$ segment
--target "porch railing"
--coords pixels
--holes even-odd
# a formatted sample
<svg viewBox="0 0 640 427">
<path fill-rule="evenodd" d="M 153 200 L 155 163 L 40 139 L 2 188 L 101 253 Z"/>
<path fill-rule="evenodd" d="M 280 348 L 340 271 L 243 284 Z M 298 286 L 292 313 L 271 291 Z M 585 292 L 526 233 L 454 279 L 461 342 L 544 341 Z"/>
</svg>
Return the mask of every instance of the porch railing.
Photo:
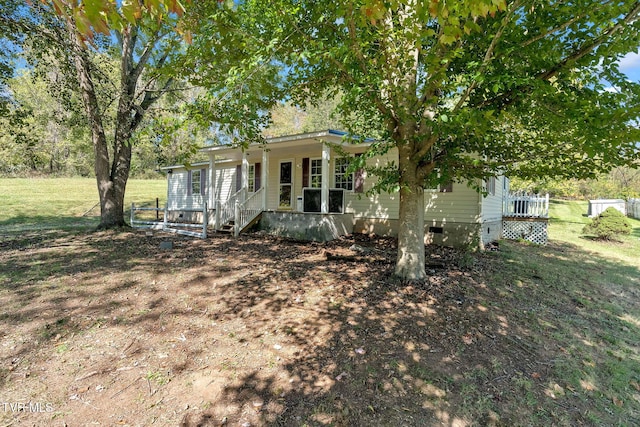
<svg viewBox="0 0 640 427">
<path fill-rule="evenodd" d="M 257 217 L 263 210 L 263 195 L 264 187 L 252 194 L 242 202 L 238 201 L 236 205 L 234 228 L 234 235 L 238 236 L 241 230 Z"/>
<path fill-rule="evenodd" d="M 505 196 L 503 202 L 503 217 L 509 217 L 532 218 L 548 218 L 549 214 L 549 194 L 544 195 L 521 193 L 512 193 Z"/>
<path fill-rule="evenodd" d="M 246 196 L 246 192 L 245 189 L 241 189 L 229 197 L 224 203 L 218 202 L 218 206 L 216 210 L 216 228 L 219 228 L 223 226 L 233 220 L 235 220 L 236 212 L 236 204 L 245 200 Z"/>
</svg>

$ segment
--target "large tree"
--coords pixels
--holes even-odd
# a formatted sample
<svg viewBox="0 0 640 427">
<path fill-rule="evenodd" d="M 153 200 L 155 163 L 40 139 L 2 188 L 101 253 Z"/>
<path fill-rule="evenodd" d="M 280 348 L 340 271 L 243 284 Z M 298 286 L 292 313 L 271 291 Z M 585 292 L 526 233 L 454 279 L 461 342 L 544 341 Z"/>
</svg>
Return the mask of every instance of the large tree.
<svg viewBox="0 0 640 427">
<path fill-rule="evenodd" d="M 174 80 L 165 72 L 183 51 L 184 38 L 175 31 L 176 11 L 158 6 L 157 13 L 166 12 L 161 18 L 156 14 L 144 14 L 137 2 L 104 2 L 110 7 L 107 11 L 99 5 L 89 2 L 85 5 L 67 1 L 35 2 L 26 3 L 12 0 L 3 0 L 0 21 L 4 30 L 2 35 L 13 45 L 29 46 L 26 61 L 42 64 L 53 58 L 62 66 L 68 89 L 69 83 L 81 99 L 87 123 L 90 129 L 94 155 L 94 167 L 100 201 L 101 217 L 99 228 L 110 228 L 124 225 L 124 195 L 131 165 L 132 149 L 132 137 L 155 102 L 172 88 Z M 96 62 L 106 53 L 117 60 L 117 77 L 108 93 L 99 93 L 98 86 L 106 77 Z M 111 25 L 107 27 L 104 17 L 108 18 Z"/>
<path fill-rule="evenodd" d="M 280 66 L 280 77 L 285 77 L 287 97 L 301 105 L 311 99 L 342 91 L 341 113 L 356 118 L 348 123 L 368 123 L 384 132 L 381 142 L 371 148 L 373 154 L 397 148 L 399 160 L 380 176 L 380 188 L 399 188 L 400 200 L 398 256 L 395 273 L 406 280 L 425 278 L 424 239 L 424 189 L 452 179 L 476 185 L 483 179 L 499 173 L 515 173 L 526 176 L 586 176 L 638 158 L 640 95 L 638 82 L 630 82 L 618 69 L 617 61 L 626 53 L 638 50 L 640 34 L 640 2 L 589 0 L 574 2 L 527 0 L 422 1 L 340 0 L 321 2 L 310 0 L 248 0 L 237 5 L 237 13 L 243 16 L 235 31 L 247 40 L 244 54 L 255 59 L 239 62 L 233 71 L 257 69 L 257 63 Z M 206 56 L 208 40 L 194 39 L 200 53 Z"/>
<path fill-rule="evenodd" d="M 640 2 L 630 0 L 573 2 L 528 0 L 419 1 L 347 0 L 318 1 L 308 0 L 248 0 L 241 2 L 196 2 L 189 22 L 195 39 L 187 64 L 201 85 L 210 87 L 209 96 L 196 109 L 204 120 L 225 118 L 241 137 L 257 134 L 276 98 L 286 98 L 302 106 L 314 99 L 343 93 L 339 111 L 362 131 L 368 123 L 374 135 L 382 130 L 382 139 L 369 150 L 371 155 L 396 148 L 399 162 L 380 171 L 379 189 L 400 189 L 400 228 L 396 275 L 406 279 L 424 279 L 424 189 L 452 179 L 476 185 L 482 179 L 500 173 L 515 173 L 533 178 L 546 175 L 583 177 L 624 164 L 632 165 L 638 155 L 640 96 L 639 82 L 630 82 L 618 69 L 618 60 L 628 52 L 638 51 L 640 39 Z M 112 5 L 112 0 L 93 0 L 87 3 Z"/>
</svg>

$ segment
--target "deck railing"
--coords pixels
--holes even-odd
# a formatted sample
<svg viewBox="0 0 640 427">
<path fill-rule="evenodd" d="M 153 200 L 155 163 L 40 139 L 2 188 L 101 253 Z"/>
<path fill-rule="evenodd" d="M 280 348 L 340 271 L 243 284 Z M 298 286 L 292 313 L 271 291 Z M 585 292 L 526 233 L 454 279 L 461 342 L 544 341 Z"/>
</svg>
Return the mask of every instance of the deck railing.
<svg viewBox="0 0 640 427">
<path fill-rule="evenodd" d="M 206 202 L 201 209 L 180 209 L 179 212 L 192 213 L 201 213 L 202 222 L 168 222 L 169 215 L 168 204 L 162 209 L 158 207 L 154 208 L 142 207 L 137 207 L 132 202 L 130 217 L 131 226 L 134 228 L 145 228 L 157 230 L 206 239 L 207 235 L 208 214 Z M 152 220 L 136 218 L 136 212 L 155 212 L 158 219 L 154 221 Z M 163 218 L 161 222 L 159 219 L 159 212 L 163 212 Z"/>
<path fill-rule="evenodd" d="M 544 195 L 521 193 L 512 193 L 505 196 L 503 202 L 503 217 L 509 217 L 532 218 L 548 218 L 549 214 L 549 194 Z"/>
<path fill-rule="evenodd" d="M 229 197 L 224 203 L 218 201 L 217 205 L 216 214 L 216 228 L 219 228 L 223 226 L 233 220 L 235 220 L 236 212 L 236 203 L 244 201 L 246 197 L 246 193 L 245 189 L 241 189 Z"/>
<path fill-rule="evenodd" d="M 263 209 L 263 204 L 262 206 L 263 199 L 262 195 L 264 190 L 264 186 L 249 196 L 246 200 L 236 203 L 235 219 L 234 226 L 234 235 L 237 237 L 242 229 L 245 227 L 261 213 Z"/>
</svg>

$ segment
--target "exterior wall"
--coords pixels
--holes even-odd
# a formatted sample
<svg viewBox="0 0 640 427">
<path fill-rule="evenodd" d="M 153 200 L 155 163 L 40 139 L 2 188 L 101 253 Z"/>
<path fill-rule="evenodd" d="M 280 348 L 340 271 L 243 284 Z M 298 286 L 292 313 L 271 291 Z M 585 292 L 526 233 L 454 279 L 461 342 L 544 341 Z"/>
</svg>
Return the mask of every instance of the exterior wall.
<svg viewBox="0 0 640 427">
<path fill-rule="evenodd" d="M 373 194 L 368 197 L 365 196 L 366 192 L 372 189 L 376 182 L 376 177 L 365 176 L 363 189 L 365 193 L 359 193 L 347 192 L 345 201 L 346 207 L 346 212 L 353 214 L 357 221 L 374 220 L 371 224 L 378 223 L 383 223 L 399 219 L 399 193 L 389 193 Z M 383 156 L 368 160 L 366 165 L 374 167 L 380 167 L 385 165 L 392 161 L 397 161 L 397 150 L 393 149 Z M 377 234 L 386 235 L 386 233 L 374 232 Z"/>
<path fill-rule="evenodd" d="M 495 192 L 486 196 L 479 194 L 481 198 L 481 209 L 479 222 L 481 223 L 480 238 L 480 243 L 482 247 L 493 241 L 499 240 L 503 235 L 503 203 L 504 197 L 509 193 L 509 179 L 503 176 L 500 176 L 495 179 Z"/>
<path fill-rule="evenodd" d="M 437 190 L 425 190 L 425 243 L 433 243 L 449 246 L 472 246 L 478 244 L 480 209 L 478 193 L 464 184 L 454 183 L 451 192 L 441 192 Z M 399 193 L 385 193 L 359 198 L 357 194 L 350 194 L 349 199 L 349 211 L 353 213 L 355 220 L 354 231 L 367 234 L 372 233 L 384 236 L 397 236 L 399 225 Z M 381 166 L 392 161 L 397 161 L 397 150 L 393 149 L 383 157 L 368 160 L 371 166 Z M 365 179 L 364 191 L 370 190 L 375 185 L 375 177 Z"/>
<path fill-rule="evenodd" d="M 482 249 L 486 245 L 497 240 L 501 239 L 503 235 L 503 222 L 501 218 L 496 220 L 490 221 L 485 221 L 479 226 L 481 227 L 480 234 L 480 242 Z"/>
<path fill-rule="evenodd" d="M 353 216 L 348 214 L 325 214 L 290 212 L 264 212 L 260 222 L 260 228 L 272 234 L 307 241 L 328 241 L 353 233 Z"/>
<path fill-rule="evenodd" d="M 508 179 L 502 176 L 495 179 L 495 192 L 486 196 L 482 196 L 482 215 L 481 217 L 483 222 L 490 221 L 499 221 L 502 219 L 503 207 L 503 199 L 506 194 L 508 194 Z"/>
<path fill-rule="evenodd" d="M 187 210 L 201 210 L 204 202 L 208 200 L 209 191 L 211 191 L 210 184 L 207 179 L 204 194 L 188 195 L 188 171 L 184 168 L 174 169 L 171 174 L 167 174 L 168 178 L 168 196 L 167 200 L 168 206 L 168 210 L 172 211 Z M 216 167 L 216 193 L 221 200 L 227 200 L 235 191 L 236 164 Z M 206 172 L 208 178 L 208 168 L 204 168 Z M 213 207 L 208 208 L 213 209 Z"/>
<path fill-rule="evenodd" d="M 189 195 L 188 192 L 188 171 L 184 169 L 173 170 L 172 174 L 168 174 L 168 199 L 167 201 L 169 210 L 202 210 L 203 202 L 207 201 L 206 196 L 207 192 L 205 190 L 205 194 Z"/>
<path fill-rule="evenodd" d="M 484 197 L 466 184 L 454 183 L 451 191 L 425 190 L 425 243 L 434 243 L 450 246 L 468 246 L 481 245 L 501 237 L 502 221 L 502 194 L 509 188 L 501 178 L 496 180 L 496 190 L 494 195 Z M 303 195 L 303 175 L 302 164 L 304 158 L 322 158 L 321 145 L 316 143 L 306 146 L 302 144 L 269 151 L 267 179 L 262 185 L 267 187 L 267 212 L 297 213 L 297 198 Z M 345 223 L 337 227 L 351 232 L 372 233 L 385 236 L 398 236 L 399 193 L 386 193 L 364 196 L 375 184 L 375 177 L 364 177 L 364 194 L 345 190 Z M 177 167 L 169 177 L 169 210 L 180 210 L 201 209 L 203 201 L 207 201 L 207 194 L 187 196 L 187 170 Z M 305 214 L 300 216 L 279 216 L 277 221 L 270 216 L 263 216 L 262 226 L 270 229 L 281 230 L 279 223 L 293 221 L 287 232 L 291 237 L 296 237 L 315 227 L 321 228 L 326 225 L 317 219 L 324 216 L 319 214 Z M 236 154 L 236 161 L 216 165 L 216 195 L 219 200 L 227 200 L 236 190 L 236 168 L 240 163 Z M 292 205 L 290 210 L 279 209 L 279 174 L 281 161 L 291 161 L 293 166 Z M 386 155 L 367 160 L 370 166 L 382 166 L 392 161 L 397 161 L 397 149 L 392 149 Z M 339 154 L 332 150 L 329 171 L 329 188 L 335 188 L 334 165 Z M 262 162 L 262 151 L 254 150 L 248 153 L 249 164 Z M 352 152 L 360 148 L 355 146 L 347 148 Z M 313 237 L 315 241 L 325 237 Z"/>
<path fill-rule="evenodd" d="M 293 163 L 292 212 L 297 211 L 297 198 L 303 196 L 303 176 L 302 163 L 304 158 L 321 158 L 322 154 L 320 150 L 311 148 L 296 149 L 294 153 L 284 153 L 270 152 L 269 157 L 267 192 L 267 210 L 274 211 L 279 210 L 279 193 L 280 165 L 282 161 L 290 161 Z M 373 204 L 365 198 L 358 200 L 358 194 L 351 191 L 345 191 L 345 213 L 349 213 L 357 215 L 359 211 L 369 205 L 373 208 Z M 329 172 L 329 188 L 335 188 L 334 175 L 335 159 L 338 155 L 332 149 L 330 163 L 328 168 Z M 365 180 L 365 191 L 367 187 L 369 180 Z M 386 198 L 393 197 L 387 195 Z"/>
<path fill-rule="evenodd" d="M 236 168 L 237 164 L 230 164 L 223 167 L 216 166 L 216 194 L 218 199 L 222 202 L 228 200 L 230 196 L 236 192 Z"/>
</svg>

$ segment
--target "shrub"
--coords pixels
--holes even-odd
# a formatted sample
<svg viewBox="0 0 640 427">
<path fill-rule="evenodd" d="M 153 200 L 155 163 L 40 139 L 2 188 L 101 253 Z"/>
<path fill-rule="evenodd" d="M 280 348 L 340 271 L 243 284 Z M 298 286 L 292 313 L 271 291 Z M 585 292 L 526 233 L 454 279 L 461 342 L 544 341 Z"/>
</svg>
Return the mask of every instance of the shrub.
<svg viewBox="0 0 640 427">
<path fill-rule="evenodd" d="M 619 211 L 612 207 L 610 207 L 593 219 L 591 223 L 586 225 L 583 229 L 584 234 L 594 235 L 598 238 L 604 240 L 611 240 L 620 235 L 625 234 L 630 234 L 632 230 L 631 225 L 625 216 Z"/>
</svg>

